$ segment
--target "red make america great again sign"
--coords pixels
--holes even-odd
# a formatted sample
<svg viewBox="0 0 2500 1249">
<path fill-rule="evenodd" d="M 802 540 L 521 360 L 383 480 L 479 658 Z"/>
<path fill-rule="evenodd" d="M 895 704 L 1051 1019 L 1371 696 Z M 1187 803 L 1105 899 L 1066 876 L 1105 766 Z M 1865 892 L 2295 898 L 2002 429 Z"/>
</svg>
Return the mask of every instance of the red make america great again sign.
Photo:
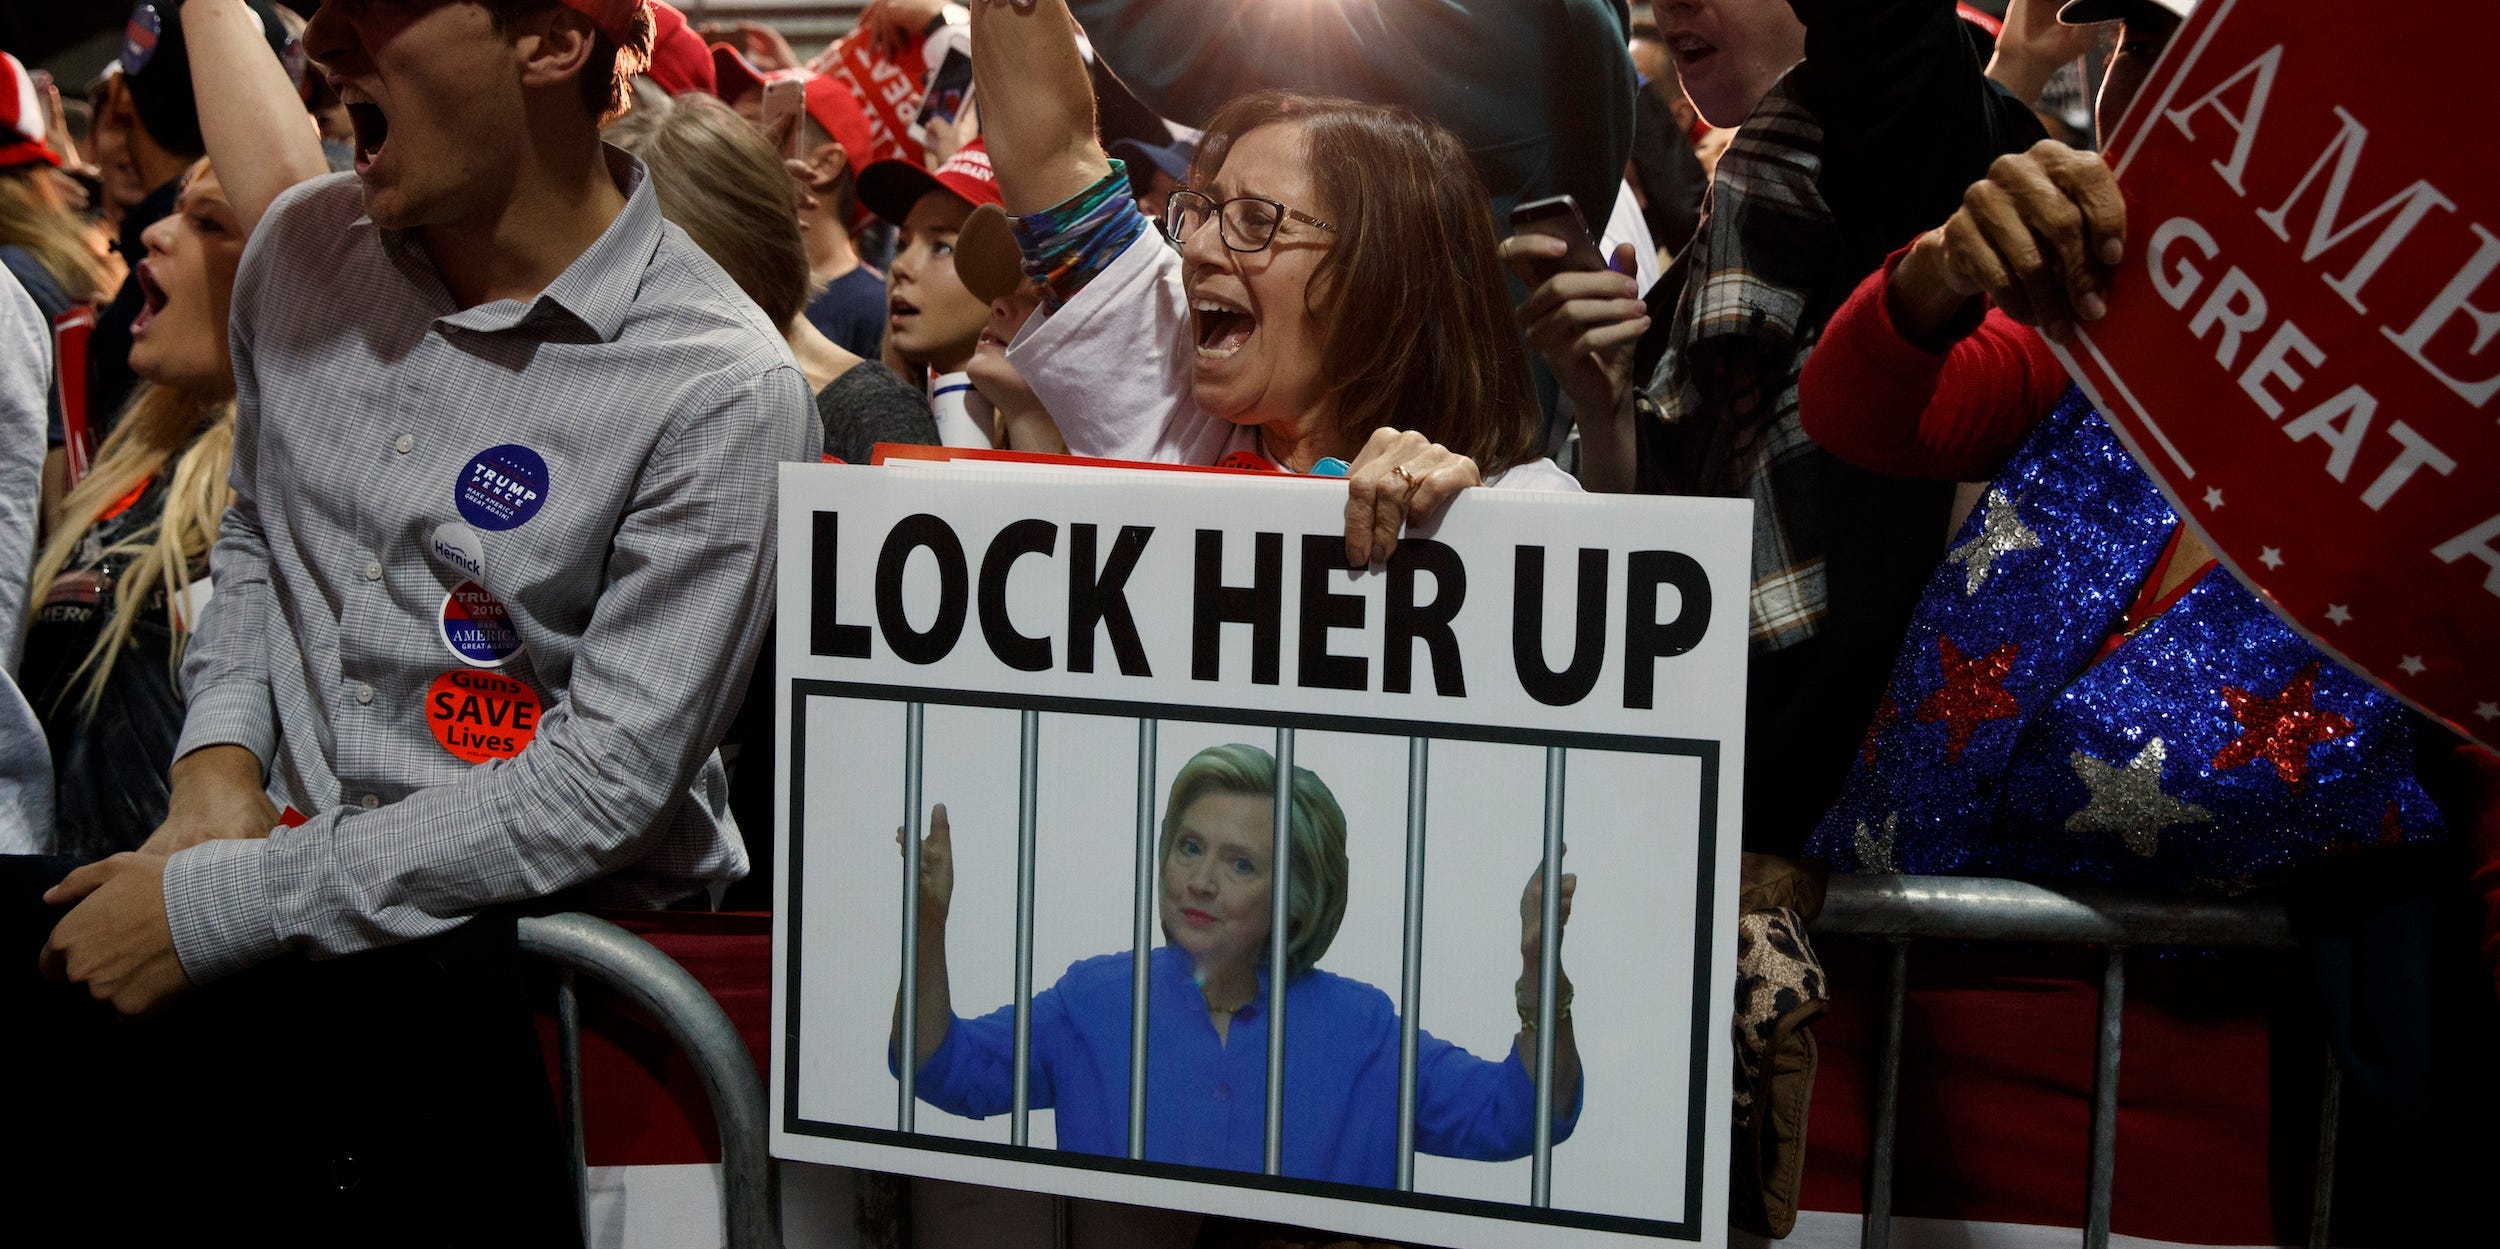
<svg viewBox="0 0 2500 1249">
<path fill-rule="evenodd" d="M 2500 742 L 2500 369 L 2500 167 L 2487 126 L 2490 49 L 2500 45 L 2500 4 L 2450 2 L 2426 12 L 2434 24 L 2354 19 L 2352 7 L 2315 0 L 2207 0 L 2176 36 L 2109 146 L 2128 205 L 2128 250 L 2102 322 L 2081 329 L 2059 354 L 2181 514 L 2201 531 L 2235 573 L 2328 652 L 2489 747 Z"/>
</svg>

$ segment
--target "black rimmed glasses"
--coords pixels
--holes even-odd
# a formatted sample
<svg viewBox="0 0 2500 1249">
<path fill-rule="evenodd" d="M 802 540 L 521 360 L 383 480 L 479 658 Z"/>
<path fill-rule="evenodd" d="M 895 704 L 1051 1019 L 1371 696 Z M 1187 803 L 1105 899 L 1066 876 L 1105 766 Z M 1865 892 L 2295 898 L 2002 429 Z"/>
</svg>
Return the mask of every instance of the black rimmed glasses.
<svg viewBox="0 0 2500 1249">
<path fill-rule="evenodd" d="M 1219 219 L 1219 238 L 1230 251 L 1253 254 L 1268 247 L 1286 218 L 1332 233 L 1333 225 L 1272 200 L 1253 196 L 1241 196 L 1218 202 L 1201 193 L 1182 189 L 1170 192 L 1163 224 L 1168 237 L 1177 245 L 1187 242 L 1211 215 Z"/>
</svg>

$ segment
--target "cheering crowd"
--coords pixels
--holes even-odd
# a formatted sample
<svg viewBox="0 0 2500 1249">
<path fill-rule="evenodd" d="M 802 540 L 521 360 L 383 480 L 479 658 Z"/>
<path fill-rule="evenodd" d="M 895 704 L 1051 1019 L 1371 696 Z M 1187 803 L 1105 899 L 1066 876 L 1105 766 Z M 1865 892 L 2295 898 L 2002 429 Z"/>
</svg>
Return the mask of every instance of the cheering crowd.
<svg viewBox="0 0 2500 1249">
<path fill-rule="evenodd" d="M 2430 958 L 2435 903 L 2473 906 L 2484 957 L 2500 958 L 2500 762 L 2321 653 L 2216 562 L 2069 379 L 2047 343 L 2093 320 L 2139 238 L 2074 102 L 2097 90 L 2097 130 L 2112 127 L 2195 0 L 2014 0 L 2001 15 L 1932 0 L 1384 0 L 1239 6 L 1135 0 L 883 0 L 813 59 L 756 23 L 701 30 L 659 0 L 325 0 L 149 0 L 104 76 L 72 93 L 0 55 L 0 532 L 0 933 L 0 1052 L 48 1146 L 13 1178 L 44 1244 L 440 1241 L 492 1209 L 516 1244 L 579 1241 L 513 940 L 518 916 L 579 906 L 769 906 L 775 468 L 917 443 L 1344 477 L 1348 567 L 1396 559 L 1401 535 L 1471 488 L 1737 497 L 1755 505 L 1743 815 L 1748 884 L 1847 872 L 1993 875 L 2192 895 L 2371 881 L 2370 897 L 2429 900 L 2386 959 Z M 1794 1025 L 1819 1009 L 1820 978 L 1793 899 L 1741 956 L 1736 1025 L 1752 1173 L 1772 1190 L 1803 1125 L 1749 1124 Z M 2326 1001 L 2371 998 L 2366 959 L 2320 975 Z M 96 1221 L 135 1173 L 158 1198 Z M 1752 1219 L 1784 1232 L 1777 1191 Z"/>
</svg>

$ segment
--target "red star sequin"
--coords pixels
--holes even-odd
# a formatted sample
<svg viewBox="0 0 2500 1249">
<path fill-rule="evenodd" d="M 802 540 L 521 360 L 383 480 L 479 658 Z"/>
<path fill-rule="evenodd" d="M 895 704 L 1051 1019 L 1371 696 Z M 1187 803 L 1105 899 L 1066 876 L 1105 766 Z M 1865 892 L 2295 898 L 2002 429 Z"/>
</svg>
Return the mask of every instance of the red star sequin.
<svg viewBox="0 0 2500 1249">
<path fill-rule="evenodd" d="M 2241 735 L 2218 752 L 2210 764 L 2217 772 L 2261 761 L 2271 764 L 2280 781 L 2295 786 L 2301 783 L 2311 749 L 2352 732 L 2352 724 L 2345 716 L 2311 705 L 2320 664 L 2312 662 L 2269 699 L 2226 684 L 2219 691 L 2241 726 Z"/>
<path fill-rule="evenodd" d="M 1881 699 L 1879 706 L 1862 739 L 1861 754 L 1863 763 L 1872 767 L 1876 759 L 1878 738 L 1899 720 L 1899 705 L 1890 694 L 1886 693 Z"/>
<path fill-rule="evenodd" d="M 1977 658 L 1965 658 L 1948 637 L 1937 637 L 1943 681 L 1939 689 L 1922 702 L 1915 716 L 1921 722 L 1945 721 L 1948 729 L 1948 763 L 1958 763 L 1973 734 L 1984 722 L 2016 716 L 2020 710 L 2017 700 L 2002 688 L 2001 682 L 2009 672 L 2019 647 L 2014 643 L 2005 643 Z"/>
</svg>

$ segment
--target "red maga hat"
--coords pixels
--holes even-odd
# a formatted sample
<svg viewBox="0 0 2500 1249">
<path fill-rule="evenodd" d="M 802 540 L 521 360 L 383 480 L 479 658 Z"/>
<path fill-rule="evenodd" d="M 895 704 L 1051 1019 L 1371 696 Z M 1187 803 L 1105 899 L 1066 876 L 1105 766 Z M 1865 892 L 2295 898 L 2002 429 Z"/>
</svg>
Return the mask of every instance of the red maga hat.
<svg viewBox="0 0 2500 1249">
<path fill-rule="evenodd" d="M 715 68 L 711 52 L 700 36 L 691 29 L 683 12 L 664 0 L 651 0 L 654 33 L 653 47 L 647 75 L 671 96 L 697 91 L 716 93 Z"/>
<path fill-rule="evenodd" d="M 933 174 L 915 162 L 896 159 L 877 161 L 858 173 L 857 187 L 860 200 L 881 218 L 899 225 L 922 196 L 933 190 L 945 190 L 975 207 L 1003 202 L 982 140 L 977 137 L 943 162 Z"/>
<path fill-rule="evenodd" d="M 13 55 L 0 51 L 0 169 L 38 163 L 59 166 L 60 158 L 46 142 L 45 113 L 30 74 Z"/>
</svg>

